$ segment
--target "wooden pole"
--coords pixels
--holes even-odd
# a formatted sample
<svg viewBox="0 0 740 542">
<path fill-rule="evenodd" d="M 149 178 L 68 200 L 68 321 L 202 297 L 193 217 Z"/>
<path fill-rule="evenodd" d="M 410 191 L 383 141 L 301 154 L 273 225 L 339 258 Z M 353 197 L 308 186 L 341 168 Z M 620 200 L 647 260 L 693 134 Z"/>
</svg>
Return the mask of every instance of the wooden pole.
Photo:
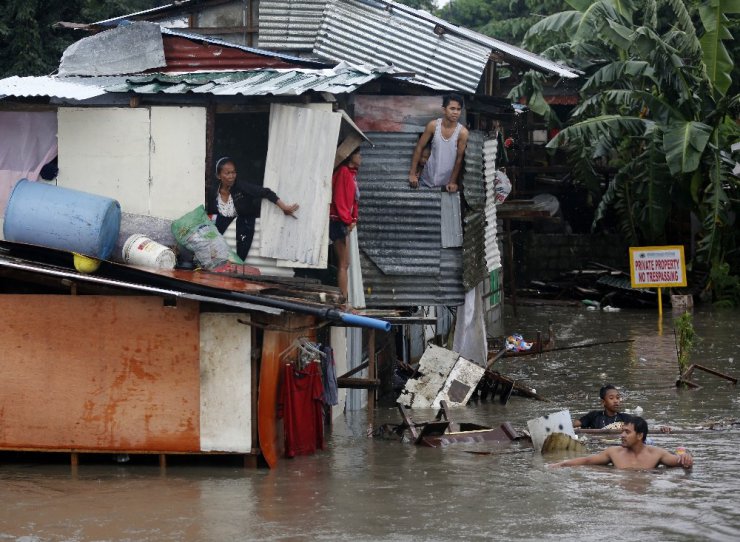
<svg viewBox="0 0 740 542">
<path fill-rule="evenodd" d="M 517 316 L 517 306 L 516 285 L 516 281 L 514 271 L 514 253 L 511 229 L 511 221 L 506 218 L 505 224 L 508 258 L 508 270 L 510 278 L 511 297 L 513 313 L 516 318 Z"/>
<path fill-rule="evenodd" d="M 370 329 L 368 333 L 368 380 L 376 380 L 375 348 L 375 329 Z M 367 405 L 368 403 L 368 420 L 370 428 L 372 429 L 374 420 L 374 412 L 376 404 L 376 396 L 375 398 L 376 388 L 368 389 Z"/>
</svg>

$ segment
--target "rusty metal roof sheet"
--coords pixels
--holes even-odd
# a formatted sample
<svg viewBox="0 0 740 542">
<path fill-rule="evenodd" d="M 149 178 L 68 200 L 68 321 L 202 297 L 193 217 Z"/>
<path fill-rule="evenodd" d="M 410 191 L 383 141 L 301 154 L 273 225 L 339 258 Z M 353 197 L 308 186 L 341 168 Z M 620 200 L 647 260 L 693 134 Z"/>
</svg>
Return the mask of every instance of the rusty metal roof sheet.
<svg viewBox="0 0 740 542">
<path fill-rule="evenodd" d="M 161 27 L 161 31 L 163 35 L 180 37 L 207 44 L 243 51 L 245 52 L 277 59 L 288 62 L 317 67 L 322 66 L 327 66 L 327 63 L 314 59 L 306 58 L 273 51 L 236 44 L 220 38 L 198 34 L 196 28 L 184 30 Z"/>
<path fill-rule="evenodd" d="M 366 301 L 367 307 L 381 307 L 423 305 L 460 305 L 464 299 L 462 280 L 462 252 L 460 248 L 441 249 L 441 192 L 408 188 L 408 170 L 418 134 L 410 133 L 385 133 L 375 132 L 367 134 L 374 143 L 374 148 L 363 147 L 363 163 L 358 175 L 360 202 L 358 234 Z"/>
<path fill-rule="evenodd" d="M 327 0 L 302 0 L 298 2 L 287 0 L 261 0 L 259 4 L 259 35 L 258 39 L 260 47 L 277 50 L 312 50 L 322 19 Z"/>
</svg>

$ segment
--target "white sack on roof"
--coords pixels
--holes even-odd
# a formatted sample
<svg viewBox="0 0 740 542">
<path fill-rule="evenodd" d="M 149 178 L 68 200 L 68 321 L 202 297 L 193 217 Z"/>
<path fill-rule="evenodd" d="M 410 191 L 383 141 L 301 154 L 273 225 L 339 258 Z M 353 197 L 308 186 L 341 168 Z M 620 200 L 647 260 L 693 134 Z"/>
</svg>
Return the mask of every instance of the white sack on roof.
<svg viewBox="0 0 740 542">
<path fill-rule="evenodd" d="M 59 72 L 60 76 L 80 75 L 89 76 L 112 75 L 138 73 L 154 68 L 166 66 L 163 43 L 159 25 L 147 22 L 135 22 L 130 24 L 123 25 L 77 41 L 65 50 L 60 63 Z"/>
</svg>

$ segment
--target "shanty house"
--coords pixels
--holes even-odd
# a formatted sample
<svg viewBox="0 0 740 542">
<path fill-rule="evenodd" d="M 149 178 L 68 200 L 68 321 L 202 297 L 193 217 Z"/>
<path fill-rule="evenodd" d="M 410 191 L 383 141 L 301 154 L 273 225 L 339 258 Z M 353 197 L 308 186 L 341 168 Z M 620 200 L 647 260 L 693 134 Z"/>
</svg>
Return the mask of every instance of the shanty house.
<svg viewBox="0 0 740 542">
<path fill-rule="evenodd" d="M 363 144 L 366 157 L 359 179 L 361 195 L 359 246 L 351 282 L 353 302 L 388 313 L 395 307 L 471 305 L 462 329 L 480 329 L 484 310 L 491 318 L 500 262 L 491 194 L 497 148 L 496 122 L 514 116 L 509 102 L 496 96 L 496 71 L 501 63 L 533 67 L 567 77 L 575 75 L 560 65 L 391 1 L 270 2 L 193 2 L 185 1 L 94 25 L 93 29 L 111 28 L 77 42 L 63 55 L 58 76 L 0 80 L 0 124 L 19 128 L 13 160 L 7 154 L 0 164 L 0 207 L 4 207 L 14 183 L 21 178 L 37 179 L 43 166 L 57 155 L 59 172 L 53 184 L 116 198 L 125 213 L 154 220 L 172 220 L 203 202 L 217 156 L 233 156 L 246 176 L 301 204 L 298 222 L 287 221 L 265 204 L 249 262 L 262 270 L 263 278 L 243 285 L 134 273 L 121 266 L 102 267 L 99 275 L 81 277 L 54 257 L 5 243 L 0 263 L 16 284 L 2 296 L 5 336 L 17 354 L 3 362 L 19 378 L 5 382 L 2 448 L 108 451 L 263 453 L 276 460 L 275 373 L 282 352 L 300 335 L 316 338 L 313 329 L 337 320 L 336 291 L 291 278 L 294 268 L 325 268 L 327 263 L 327 205 L 338 143 Z M 406 178 L 413 146 L 425 123 L 439 113 L 440 94 L 453 90 L 468 95 L 467 120 L 472 130 L 466 157 L 464 203 L 448 194 L 408 189 Z M 356 330 L 331 329 L 338 371 L 361 365 L 363 340 Z M 34 415 L 26 406 L 38 380 L 45 380 L 49 408 Z M 52 353 L 75 369 L 47 372 Z M 459 338 L 463 347 L 480 352 L 480 335 Z M 369 341 L 367 357 L 375 368 L 375 341 Z M 121 295 L 121 290 L 149 293 L 156 298 Z M 39 430 L 21 435 L 21 427 L 31 424 Z M 96 335 L 88 332 L 98 322 L 107 322 Z M 64 423 L 52 413 L 70 412 Z M 19 141 L 34 141 L 33 152 Z M 350 399 L 357 406 L 362 396 L 354 393 Z"/>
</svg>

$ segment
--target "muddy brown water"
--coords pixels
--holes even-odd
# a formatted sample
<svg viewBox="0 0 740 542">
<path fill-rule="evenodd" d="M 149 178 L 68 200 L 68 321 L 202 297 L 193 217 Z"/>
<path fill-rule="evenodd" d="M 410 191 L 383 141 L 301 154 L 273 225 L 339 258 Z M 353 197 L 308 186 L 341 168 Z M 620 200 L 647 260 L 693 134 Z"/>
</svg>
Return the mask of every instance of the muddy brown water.
<svg viewBox="0 0 740 542">
<path fill-rule="evenodd" d="M 324 451 L 314 456 L 282 461 L 276 470 L 253 470 L 224 466 L 172 466 L 165 469 L 137 464 L 55 465 L 28 462 L 0 464 L 0 540 L 47 541 L 406 540 L 583 540 L 740 541 L 740 429 L 686 434 L 652 435 L 656 444 L 671 449 L 684 445 L 696 456 L 694 470 L 669 469 L 641 472 L 618 471 L 610 467 L 546 468 L 556 457 L 544 457 L 518 447 L 500 449 L 461 445 L 439 449 L 420 448 L 400 442 L 366 438 L 367 420 L 364 413 L 353 413 L 336 425 Z M 622 387 L 625 409 L 641 407 L 648 422 L 687 429 L 728 417 L 740 418 L 740 390 L 714 376 L 698 373 L 696 379 L 704 388 L 693 391 L 676 391 L 677 365 L 670 313 L 665 313 L 662 334 L 658 332 L 657 314 L 652 311 L 591 312 L 583 308 L 519 308 L 519 317 L 507 316 L 507 330 L 530 334 L 554 320 L 559 346 L 601 340 L 634 339 L 635 342 L 553 352 L 540 357 L 508 358 L 496 366 L 499 371 L 523 381 L 553 401 L 549 404 L 514 396 L 505 407 L 496 401 L 478 402 L 454 411 L 457 419 L 490 425 L 507 421 L 523 429 L 528 419 L 569 407 L 574 417 L 598 405 L 597 389 L 606 381 Z M 737 325 L 740 313 L 696 310 L 693 322 L 700 340 L 691 360 L 737 377 L 740 371 Z M 398 421 L 396 410 L 384 407 L 375 412 L 375 424 Z M 416 420 L 431 418 L 433 412 L 412 412 Z M 609 443 L 592 441 L 589 446 L 594 451 Z M 495 453 L 469 454 L 469 450 Z"/>
</svg>

